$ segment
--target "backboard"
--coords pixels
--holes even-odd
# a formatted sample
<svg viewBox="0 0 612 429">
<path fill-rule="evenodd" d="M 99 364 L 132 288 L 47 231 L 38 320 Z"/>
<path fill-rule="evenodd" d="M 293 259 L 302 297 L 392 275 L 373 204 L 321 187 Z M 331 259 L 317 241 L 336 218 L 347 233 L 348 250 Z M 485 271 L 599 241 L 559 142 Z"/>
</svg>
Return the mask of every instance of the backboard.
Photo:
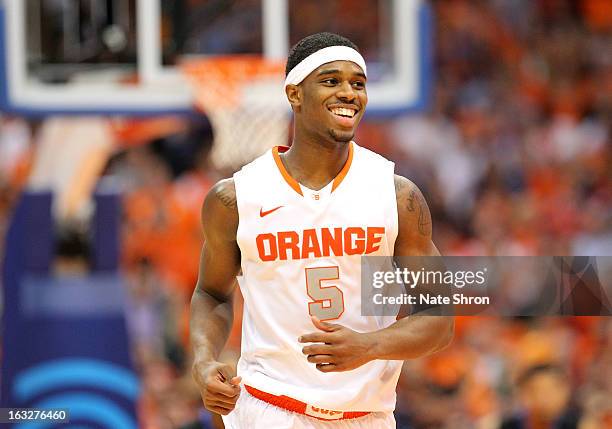
<svg viewBox="0 0 612 429">
<path fill-rule="evenodd" d="M 5 0 L 0 5 L 0 106 L 2 110 L 19 114 L 90 113 L 143 115 L 188 112 L 192 110 L 193 93 L 177 67 L 185 58 L 229 54 L 260 54 L 270 58 L 286 58 L 290 46 L 306 35 L 320 31 L 331 31 L 347 36 L 358 44 L 368 63 L 369 78 L 368 89 L 369 99 L 368 116 L 423 109 L 427 104 L 431 75 L 431 11 L 422 0 L 211 0 Z"/>
</svg>

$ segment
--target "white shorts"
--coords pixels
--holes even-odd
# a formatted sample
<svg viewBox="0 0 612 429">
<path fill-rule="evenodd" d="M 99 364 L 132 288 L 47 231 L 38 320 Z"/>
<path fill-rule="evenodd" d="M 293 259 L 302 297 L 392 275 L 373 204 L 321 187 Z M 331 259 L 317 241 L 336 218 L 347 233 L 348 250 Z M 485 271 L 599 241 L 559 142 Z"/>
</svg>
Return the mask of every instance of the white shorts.
<svg viewBox="0 0 612 429">
<path fill-rule="evenodd" d="M 267 403 L 256 398 L 242 388 L 241 393 L 234 410 L 226 416 L 222 417 L 226 429 L 374 429 L 396 429 L 396 423 L 392 412 L 374 412 L 362 417 L 341 420 L 329 421 L 320 420 L 309 416 L 289 411 Z"/>
</svg>

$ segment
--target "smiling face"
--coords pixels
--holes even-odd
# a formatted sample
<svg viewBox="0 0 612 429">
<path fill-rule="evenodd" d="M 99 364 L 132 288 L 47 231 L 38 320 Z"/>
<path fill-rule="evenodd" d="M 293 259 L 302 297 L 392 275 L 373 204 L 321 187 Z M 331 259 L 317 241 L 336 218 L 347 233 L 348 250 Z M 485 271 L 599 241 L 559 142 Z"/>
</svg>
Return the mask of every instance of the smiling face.
<svg viewBox="0 0 612 429">
<path fill-rule="evenodd" d="M 297 86 L 291 85 L 287 87 L 287 95 L 295 113 L 296 130 L 302 130 L 308 134 L 326 140 L 332 140 L 336 142 L 348 142 L 352 140 L 358 125 L 364 113 L 367 102 L 366 79 L 362 69 L 355 63 L 348 61 L 334 61 L 318 67 Z"/>
</svg>

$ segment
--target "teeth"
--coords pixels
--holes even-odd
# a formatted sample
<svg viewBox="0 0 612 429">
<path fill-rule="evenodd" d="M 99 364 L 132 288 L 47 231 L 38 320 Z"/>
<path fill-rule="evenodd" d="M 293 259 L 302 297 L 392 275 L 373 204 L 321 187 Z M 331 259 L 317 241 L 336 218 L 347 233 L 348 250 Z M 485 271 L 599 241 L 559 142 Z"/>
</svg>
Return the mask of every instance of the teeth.
<svg viewBox="0 0 612 429">
<path fill-rule="evenodd" d="M 352 117 L 355 115 L 356 111 L 351 109 L 343 108 L 334 108 L 330 110 L 334 113 L 334 114 L 342 116 Z"/>
</svg>

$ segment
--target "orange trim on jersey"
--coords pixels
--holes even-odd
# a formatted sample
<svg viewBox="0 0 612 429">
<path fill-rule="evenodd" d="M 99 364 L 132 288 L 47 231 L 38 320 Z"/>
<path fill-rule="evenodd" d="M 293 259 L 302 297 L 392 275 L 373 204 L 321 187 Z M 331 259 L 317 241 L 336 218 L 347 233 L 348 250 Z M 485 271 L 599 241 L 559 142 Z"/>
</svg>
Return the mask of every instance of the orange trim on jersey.
<svg viewBox="0 0 612 429">
<path fill-rule="evenodd" d="M 349 170 L 352 163 L 353 157 L 353 142 L 349 142 L 349 152 L 347 160 L 345 164 L 342 169 L 334 179 L 331 192 L 335 190 L 345 178 Z"/>
<path fill-rule="evenodd" d="M 368 415 L 371 412 L 340 411 L 328 410 L 315 407 L 293 398 L 283 395 L 274 395 L 257 389 L 248 385 L 244 385 L 247 392 L 257 399 L 286 410 L 305 415 L 325 421 L 334 420 L 339 420 L 352 419 Z"/>
<path fill-rule="evenodd" d="M 300 185 L 289 173 L 282 162 L 279 154 L 287 151 L 290 147 L 282 146 L 275 146 L 272 151 L 275 162 L 281 174 L 290 187 L 296 191 L 299 195 L 303 196 L 303 194 Z M 353 142 L 349 142 L 349 151 L 346 163 L 338 174 L 334 179 L 331 191 L 332 192 L 337 188 L 347 175 L 353 160 L 353 152 L 354 154 Z"/>
<path fill-rule="evenodd" d="M 279 155 L 279 151 L 281 153 L 286 152 L 289 148 L 285 146 L 277 146 L 273 148 L 273 153 L 274 159 L 279 170 L 281 174 L 290 187 L 296 191 L 299 195 L 303 196 L 301 188 L 298 182 L 289 174 L 284 165 Z"/>
</svg>

